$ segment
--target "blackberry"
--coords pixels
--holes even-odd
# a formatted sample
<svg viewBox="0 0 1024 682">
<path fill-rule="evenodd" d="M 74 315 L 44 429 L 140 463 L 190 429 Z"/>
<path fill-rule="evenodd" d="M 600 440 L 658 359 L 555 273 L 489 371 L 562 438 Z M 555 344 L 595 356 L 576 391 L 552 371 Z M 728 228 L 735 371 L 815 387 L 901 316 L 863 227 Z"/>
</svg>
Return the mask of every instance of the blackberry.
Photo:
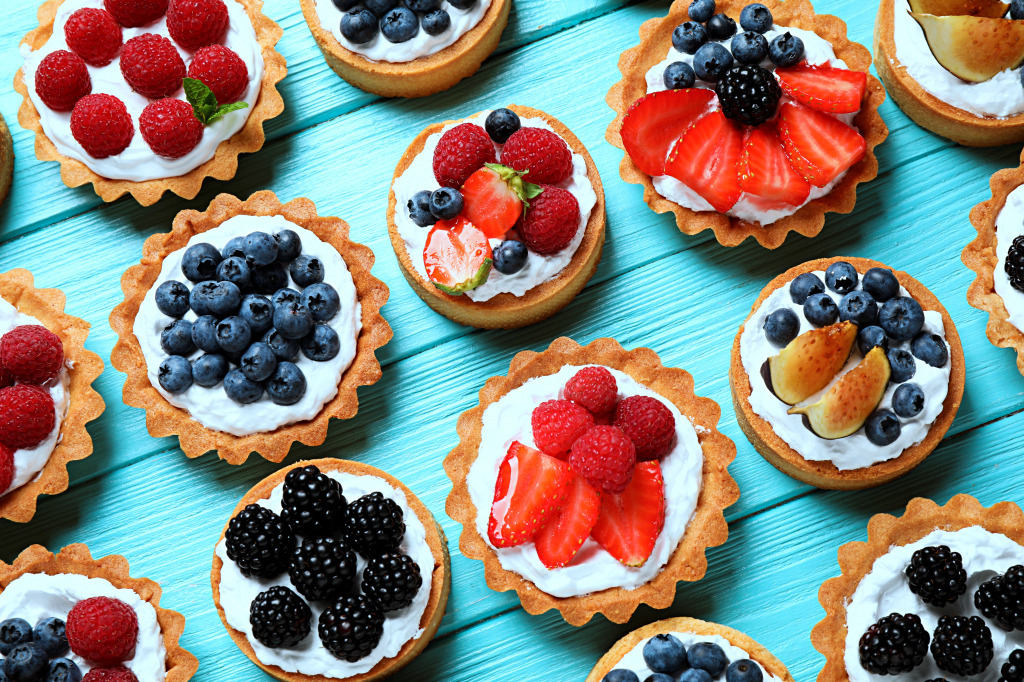
<svg viewBox="0 0 1024 682">
<path fill-rule="evenodd" d="M 387 553 L 370 559 L 363 573 L 362 589 L 366 596 L 371 598 L 379 604 L 385 613 L 409 607 L 422 585 L 423 579 L 419 567 L 412 558 L 405 554 Z"/>
<path fill-rule="evenodd" d="M 318 626 L 319 636 L 325 647 L 336 657 L 351 662 L 355 662 L 367 656 L 378 644 L 383 633 L 384 617 L 377 604 L 363 595 L 349 595 L 341 598 L 321 614 Z"/>
<path fill-rule="evenodd" d="M 296 533 L 303 536 L 322 537 L 336 534 L 340 529 L 347 504 L 341 484 L 336 480 L 324 474 L 314 465 L 291 469 L 286 477 L 284 485 L 282 517 L 290 524 Z"/>
<path fill-rule="evenodd" d="M 929 635 L 916 614 L 902 614 L 892 613 L 870 626 L 859 641 L 859 656 L 862 667 L 872 674 L 885 675 L 894 675 L 909 672 L 922 663 L 928 652 Z"/>
<path fill-rule="evenodd" d="M 1024 235 L 1015 237 L 1009 248 L 1005 261 L 1004 268 L 1012 287 L 1020 291 L 1024 291 Z"/>
<path fill-rule="evenodd" d="M 774 116 L 782 94 L 781 88 L 772 73 L 756 64 L 743 64 L 732 67 L 717 83 L 715 89 L 726 117 L 747 125 L 756 126 L 766 122 Z"/>
<path fill-rule="evenodd" d="M 1001 667 L 1001 675 L 998 682 L 1024 682 L 1024 650 L 1020 649 L 1015 649 L 1009 656 L 1007 660 Z"/>
<path fill-rule="evenodd" d="M 941 546 L 927 547 L 915 551 L 906 570 L 910 590 L 927 603 L 939 608 L 955 602 L 966 592 L 967 574 L 963 567 L 962 558 L 959 553 L 951 551 L 949 547 Z"/>
<path fill-rule="evenodd" d="M 940 617 L 931 645 L 931 653 L 940 670 L 961 676 L 970 676 L 983 673 L 991 662 L 994 655 L 994 648 L 991 631 L 980 617 L 952 616 L 944 615 Z"/>
<path fill-rule="evenodd" d="M 313 601 L 329 601 L 347 592 L 352 588 L 357 569 L 356 556 L 343 540 L 330 537 L 308 538 L 302 541 L 293 553 L 288 571 L 292 584 L 301 595 Z"/>
<path fill-rule="evenodd" d="M 285 571 L 295 544 L 295 537 L 290 526 L 271 510 L 255 504 L 250 504 L 231 520 L 225 535 L 227 554 L 230 559 L 235 562 L 243 575 L 250 577 L 273 578 Z"/>
<path fill-rule="evenodd" d="M 1024 630 L 1024 566 L 1017 565 L 1009 568 L 1003 575 L 995 577 L 981 584 L 975 593 L 974 598 L 975 605 L 982 614 L 1004 630 Z"/>
<path fill-rule="evenodd" d="M 310 633 L 312 625 L 312 613 L 307 603 L 293 591 L 284 586 L 274 586 L 256 596 L 250 607 L 250 620 L 253 630 L 253 634 L 259 642 L 270 648 L 293 647 L 302 642 Z"/>
<path fill-rule="evenodd" d="M 348 506 L 345 516 L 345 530 L 346 536 L 355 549 L 365 556 L 398 550 L 405 533 L 402 508 L 393 500 L 385 497 L 379 492 L 374 492 L 360 498 Z"/>
</svg>

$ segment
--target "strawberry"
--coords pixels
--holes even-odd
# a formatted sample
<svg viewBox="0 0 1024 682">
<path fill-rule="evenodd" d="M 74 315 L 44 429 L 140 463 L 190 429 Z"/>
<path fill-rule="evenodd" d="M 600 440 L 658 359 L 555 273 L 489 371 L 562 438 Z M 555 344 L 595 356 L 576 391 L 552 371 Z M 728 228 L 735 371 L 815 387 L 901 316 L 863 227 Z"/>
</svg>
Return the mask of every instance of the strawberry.
<svg viewBox="0 0 1024 682">
<path fill-rule="evenodd" d="M 495 486 L 495 494 L 488 525 L 488 536 L 492 545 L 499 548 L 517 546 L 529 541 L 564 504 L 572 474 L 568 464 L 514 441 L 500 467 Z"/>
<path fill-rule="evenodd" d="M 779 139 L 777 132 L 769 124 L 748 130 L 744 142 L 743 153 L 740 165 L 740 183 L 742 191 L 767 200 L 780 202 L 792 206 L 800 206 L 808 199 L 811 185 L 791 165 Z"/>
<path fill-rule="evenodd" d="M 188 76 L 203 82 L 214 94 L 219 105 L 235 102 L 242 98 L 249 84 L 249 76 L 246 64 L 234 51 L 221 45 L 212 45 L 198 49 L 188 67 Z"/>
<path fill-rule="evenodd" d="M 171 159 L 181 158 L 193 150 L 203 138 L 204 126 L 195 116 L 193 107 L 183 100 L 172 98 L 166 98 L 149 103 L 144 109 L 139 118 L 139 126 L 142 136 L 153 152 L 160 156 Z"/>
<path fill-rule="evenodd" d="M 181 46 L 191 51 L 220 42 L 226 32 L 229 21 L 228 8 L 223 0 L 170 0 L 167 10 L 167 28 L 172 38 Z"/>
<path fill-rule="evenodd" d="M 125 80 L 134 91 L 151 99 L 156 99 L 171 96 L 181 88 L 183 79 L 186 73 L 185 64 L 173 43 L 163 36 L 152 33 L 145 33 L 126 41 L 121 52 L 120 69 Z"/>
<path fill-rule="evenodd" d="M 696 88 L 692 89 L 658 92 L 648 95 L 638 100 L 631 106 L 623 120 L 621 134 L 624 147 L 634 164 L 644 173 L 653 177 L 665 174 L 665 164 L 670 150 L 697 118 L 707 112 L 715 95 L 713 90 Z"/>
<path fill-rule="evenodd" d="M 497 159 L 494 145 L 484 128 L 472 123 L 463 123 L 448 130 L 442 134 L 435 149 L 433 157 L 433 172 L 439 185 L 460 189 L 471 175 L 488 163 L 495 163 Z"/>
<path fill-rule="evenodd" d="M 106 66 L 118 56 L 123 43 L 122 28 L 110 13 L 103 9 L 91 8 L 83 8 L 74 12 L 68 19 L 64 28 L 66 41 L 70 49 L 81 57 L 86 63 L 98 67 Z"/>
<path fill-rule="evenodd" d="M 501 152 L 501 163 L 527 175 L 529 180 L 538 184 L 559 184 L 571 176 L 573 167 L 572 153 L 566 142 L 553 132 L 542 128 L 522 127 L 508 138 Z"/>
<path fill-rule="evenodd" d="M 464 204 L 462 215 L 484 233 L 489 238 L 499 238 L 504 236 L 519 220 L 524 204 L 541 193 L 541 188 L 537 185 L 523 181 L 523 174 L 503 165 L 489 163 L 469 177 L 462 189 Z"/>
<path fill-rule="evenodd" d="M 535 535 L 534 541 L 538 556 L 543 564 L 550 569 L 559 568 L 569 564 L 577 554 L 596 523 L 601 509 L 601 494 L 587 483 L 580 475 L 573 475 L 567 487 L 568 493 L 562 509 L 547 522 Z"/>
<path fill-rule="evenodd" d="M 742 192 L 739 179 L 739 169 L 743 146 L 743 132 L 737 125 L 725 117 L 721 110 L 716 110 L 698 121 L 680 138 L 671 152 L 665 169 L 666 173 L 684 183 L 711 204 L 716 211 L 724 214 L 736 204 Z"/>
<path fill-rule="evenodd" d="M 540 194 L 534 199 L 516 228 L 527 247 L 540 254 L 552 254 L 560 251 L 570 244 L 580 228 L 580 211 L 578 201 L 572 193 L 562 188 L 551 186 L 542 186 Z"/>
<path fill-rule="evenodd" d="M 111 13 L 121 26 L 128 28 L 145 26 L 154 22 L 166 13 L 168 5 L 168 0 L 104 0 L 104 8 Z"/>
<path fill-rule="evenodd" d="M 79 100 L 91 93 L 92 83 L 85 61 L 79 56 L 72 52 L 64 50 L 57 50 L 44 57 L 37 68 L 34 79 L 36 92 L 45 105 L 55 111 L 71 111 Z"/>
<path fill-rule="evenodd" d="M 655 461 L 637 463 L 631 483 L 622 494 L 607 494 L 602 497 L 601 513 L 590 534 L 606 551 L 626 566 L 637 567 L 644 565 L 652 552 L 664 524 L 665 502 L 664 486 L 660 463 Z"/>
<path fill-rule="evenodd" d="M 486 235 L 467 220 L 460 216 L 453 220 L 438 221 L 428 234 L 423 256 L 427 274 L 432 283 L 440 290 L 451 295 L 460 295 L 481 285 L 487 280 L 492 264 L 492 250 Z"/>
<path fill-rule="evenodd" d="M 831 115 L 789 101 L 781 107 L 777 124 L 780 138 L 786 153 L 794 168 L 812 184 L 818 187 L 825 187 L 853 165 L 862 159 L 866 152 L 866 142 L 859 132 Z"/>
<path fill-rule="evenodd" d="M 792 67 L 777 69 L 775 73 L 784 92 L 794 99 L 815 109 L 836 114 L 859 112 L 866 85 L 868 75 L 864 72 L 827 66 L 812 66 L 802 63 Z"/>
<path fill-rule="evenodd" d="M 105 158 L 119 154 L 128 147 L 134 135 L 134 128 L 132 119 L 123 102 L 114 96 L 102 93 L 89 94 L 77 102 L 71 115 L 70 126 L 73 137 L 93 158 Z"/>
</svg>

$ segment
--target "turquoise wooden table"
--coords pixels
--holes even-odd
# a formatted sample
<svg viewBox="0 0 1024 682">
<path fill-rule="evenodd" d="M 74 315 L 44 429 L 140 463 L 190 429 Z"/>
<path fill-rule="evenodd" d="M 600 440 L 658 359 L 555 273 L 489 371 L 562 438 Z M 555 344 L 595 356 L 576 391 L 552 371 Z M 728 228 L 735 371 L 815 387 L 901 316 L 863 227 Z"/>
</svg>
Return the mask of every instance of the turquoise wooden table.
<svg viewBox="0 0 1024 682">
<path fill-rule="evenodd" d="M 1017 165 L 1019 148 L 976 150 L 959 147 L 919 129 L 889 101 L 881 110 L 892 134 L 879 149 L 880 176 L 860 189 L 855 213 L 829 217 L 823 234 L 813 240 L 791 235 L 783 247 L 769 253 L 749 240 L 739 248 L 723 249 L 706 234 L 683 237 L 670 217 L 648 212 L 639 187 L 622 183 L 616 170 L 622 154 L 603 140 L 612 112 L 604 103 L 621 52 L 637 43 L 640 23 L 667 12 L 666 0 L 628 4 L 617 0 L 517 0 L 501 46 L 476 76 L 443 94 L 416 101 L 382 100 L 346 85 L 327 68 L 301 16 L 298 0 L 266 0 L 266 11 L 286 32 L 278 48 L 288 60 L 284 115 L 270 123 L 265 149 L 244 159 L 234 181 L 208 182 L 194 202 L 168 198 L 147 209 L 126 198 L 104 206 L 88 188 L 67 189 L 55 164 L 35 161 L 32 136 L 16 125 L 19 98 L 10 84 L 20 64 L 17 42 L 35 25 L 36 0 L 7 0 L 0 11 L 0 108 L 12 129 L 17 157 L 13 192 L 0 210 L 0 271 L 22 266 L 35 272 L 37 285 L 64 289 L 70 313 L 93 323 L 88 346 L 107 361 L 115 339 L 106 318 L 121 298 L 119 276 L 140 258 L 143 240 L 167 229 L 178 210 L 204 207 L 221 191 L 242 197 L 269 188 L 284 200 L 309 196 L 324 215 L 340 215 L 377 255 L 375 274 L 392 288 L 384 313 L 396 334 L 381 354 L 384 380 L 360 393 L 360 412 L 349 422 L 334 422 L 323 447 L 295 446 L 287 462 L 317 456 L 346 457 L 381 467 L 405 481 L 431 509 L 449 536 L 454 588 L 438 638 L 395 680 L 581 681 L 600 655 L 628 630 L 669 615 L 689 615 L 734 626 L 768 646 L 801 682 L 814 680 L 824 661 L 810 645 L 809 630 L 823 615 L 816 598 L 820 583 L 838 572 L 835 552 L 841 543 L 864 538 L 871 513 L 900 511 L 914 495 L 944 502 L 959 491 L 976 495 L 987 505 L 1007 498 L 1021 503 L 1019 458 L 1024 446 L 1024 384 L 1010 351 L 993 348 L 984 336 L 985 316 L 965 303 L 970 276 L 958 255 L 974 234 L 967 212 L 988 196 L 988 177 L 999 168 Z M 512 595 L 492 592 L 484 583 L 482 566 L 458 553 L 459 527 L 443 514 L 450 486 L 440 462 L 456 441 L 455 422 L 488 377 L 504 373 L 517 350 L 545 348 L 559 334 L 584 342 L 611 335 L 628 347 L 650 346 L 669 364 L 692 371 L 699 392 L 722 405 L 721 429 L 740 449 L 731 470 L 743 494 L 729 511 L 730 541 L 710 553 L 707 579 L 680 586 L 674 606 L 662 613 L 643 606 L 627 627 L 598 618 L 577 629 L 551 614 L 531 618 Z M 932 456 L 906 478 L 870 492 L 832 493 L 813 490 L 773 470 L 751 447 L 736 424 L 727 379 L 731 340 L 761 287 L 776 274 L 807 259 L 834 255 L 867 256 L 912 273 L 941 299 L 958 325 L 967 356 L 967 393 L 951 432 Z M 404 147 L 428 123 L 512 102 L 542 108 L 565 122 L 588 146 L 604 179 L 608 208 L 608 242 L 597 276 L 569 308 L 545 322 L 519 331 L 487 332 L 460 327 L 429 311 L 405 283 L 390 245 L 384 220 L 389 182 Z M 188 461 L 172 439 L 154 439 L 146 432 L 143 413 L 120 402 L 124 376 L 108 366 L 97 384 L 108 409 L 91 427 L 96 454 L 71 466 L 72 489 L 42 502 L 36 519 L 24 526 L 0 520 L 0 558 L 9 561 L 32 542 L 56 548 L 85 541 L 96 555 L 127 555 L 134 573 L 162 583 L 165 605 L 184 613 L 188 623 L 182 643 L 202 661 L 195 681 L 270 680 L 234 647 L 213 608 L 208 574 L 215 542 L 230 512 L 250 486 L 278 468 L 257 458 L 233 468 L 211 455 Z M 843 17 L 854 40 L 869 46 L 877 3 L 860 0 L 817 0 L 817 10 Z"/>
</svg>

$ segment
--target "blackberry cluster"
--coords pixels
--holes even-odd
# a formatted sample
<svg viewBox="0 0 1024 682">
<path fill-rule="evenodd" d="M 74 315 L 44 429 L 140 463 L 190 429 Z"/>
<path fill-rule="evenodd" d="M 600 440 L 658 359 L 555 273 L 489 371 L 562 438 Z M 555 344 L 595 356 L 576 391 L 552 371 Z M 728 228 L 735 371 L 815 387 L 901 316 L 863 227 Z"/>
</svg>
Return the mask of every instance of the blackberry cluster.
<svg viewBox="0 0 1024 682">
<path fill-rule="evenodd" d="M 1024 566 L 1016 565 L 1008 569 L 1003 575 L 995 577 L 981 584 L 975 593 L 974 599 L 976 608 L 987 618 L 993 621 L 1001 628 L 1008 631 L 1017 630 L 1024 630 Z"/>
<path fill-rule="evenodd" d="M 301 595 L 313 601 L 329 601 L 347 592 L 353 585 L 357 569 L 356 556 L 343 540 L 331 537 L 306 538 L 296 547 L 292 556 L 288 571 L 292 584 Z"/>
<path fill-rule="evenodd" d="M 374 601 L 362 595 L 349 595 L 339 599 L 321 614 L 318 625 L 318 633 L 325 647 L 336 657 L 352 662 L 362 659 L 376 648 L 383 632 L 384 616 Z"/>
<path fill-rule="evenodd" d="M 971 676 L 983 673 L 993 659 L 994 649 L 991 631 L 980 617 L 952 616 L 942 615 L 934 632 L 930 650 L 935 661 L 941 670 L 959 676 Z"/>
<path fill-rule="evenodd" d="M 409 607 L 422 585 L 423 579 L 419 567 L 411 557 L 401 554 L 387 553 L 370 559 L 363 573 L 362 589 L 365 595 L 375 600 L 381 607 L 385 613 Z"/>
<path fill-rule="evenodd" d="M 967 576 L 960 554 L 952 551 L 946 546 L 924 547 L 915 551 L 909 564 L 906 569 L 910 590 L 926 602 L 936 607 L 942 607 L 955 602 L 966 592 Z"/>
<path fill-rule="evenodd" d="M 379 492 L 374 492 L 360 498 L 348 506 L 345 516 L 345 533 L 347 538 L 357 551 L 365 556 L 397 551 L 404 536 L 405 528 L 402 509 L 395 501 L 385 497 Z"/>
<path fill-rule="evenodd" d="M 776 112 L 782 93 L 781 88 L 772 73 L 756 64 L 741 64 L 726 72 L 716 85 L 715 89 L 726 117 L 747 125 L 756 126 L 768 121 Z"/>
<path fill-rule="evenodd" d="M 1024 650 L 1020 649 L 1015 649 L 1009 656 L 1007 660 L 1001 667 L 1001 675 L 998 682 L 1024 682 Z"/>
<path fill-rule="evenodd" d="M 275 586 L 257 595 L 250 607 L 250 622 L 253 628 L 253 634 L 259 642 L 268 647 L 273 648 L 291 647 L 300 644 L 311 632 L 312 614 L 310 608 L 294 591 L 282 586 Z"/>
<path fill-rule="evenodd" d="M 250 504 L 231 520 L 225 535 L 227 557 L 235 562 L 243 575 L 249 577 L 273 578 L 280 574 L 287 568 L 290 556 L 295 544 L 295 537 L 291 527 L 276 514 L 267 508 L 254 504 Z"/>
<path fill-rule="evenodd" d="M 314 464 L 303 467 L 294 468 L 287 474 L 283 488 L 283 501 L 282 518 L 287 521 L 295 532 L 305 537 L 324 537 L 335 535 L 342 525 L 347 504 L 341 484 L 336 480 L 324 475 Z"/>
<path fill-rule="evenodd" d="M 1015 238 L 1009 248 L 1006 258 L 1004 268 L 1012 286 L 1019 291 L 1024 291 L 1024 234 Z"/>
<path fill-rule="evenodd" d="M 859 641 L 859 656 L 861 664 L 869 673 L 880 675 L 894 675 L 909 672 L 922 663 L 928 652 L 929 636 L 917 614 L 904 614 L 892 613 L 870 626 Z"/>
</svg>

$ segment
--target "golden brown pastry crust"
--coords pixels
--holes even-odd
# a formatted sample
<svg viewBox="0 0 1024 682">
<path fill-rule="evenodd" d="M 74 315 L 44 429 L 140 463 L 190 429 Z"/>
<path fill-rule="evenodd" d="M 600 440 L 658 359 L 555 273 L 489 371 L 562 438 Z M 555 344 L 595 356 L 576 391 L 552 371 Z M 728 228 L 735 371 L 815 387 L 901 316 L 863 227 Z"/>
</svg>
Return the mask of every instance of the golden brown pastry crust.
<svg viewBox="0 0 1024 682">
<path fill-rule="evenodd" d="M 242 129 L 219 145 L 213 158 L 182 176 L 137 182 L 104 178 L 90 169 L 83 163 L 61 154 L 43 130 L 39 113 L 30 99 L 22 68 L 18 70 L 14 80 L 15 90 L 24 98 L 18 113 L 18 121 L 24 129 L 36 132 L 35 150 L 40 161 L 58 161 L 63 182 L 72 189 L 91 182 L 97 195 L 106 202 L 111 202 L 129 193 L 143 206 L 153 205 L 168 191 L 187 199 L 194 199 L 207 176 L 223 181 L 233 178 L 237 170 L 239 154 L 260 151 L 265 141 L 264 122 L 280 115 L 284 110 L 284 102 L 276 86 L 287 74 L 286 59 L 274 48 L 283 34 L 282 29 L 262 12 L 263 0 L 238 0 L 246 9 L 262 49 L 265 69 L 261 92 Z M 29 32 L 21 42 L 34 50 L 41 48 L 52 34 L 56 12 L 64 0 L 46 0 L 38 11 L 39 27 Z"/>
<path fill-rule="evenodd" d="M 403 155 L 395 172 L 389 197 L 388 218 L 389 235 L 404 276 L 417 294 L 435 311 L 461 324 L 483 328 L 514 328 L 536 323 L 553 315 L 573 300 L 593 275 L 601 258 L 605 235 L 606 214 L 603 187 L 596 165 L 581 141 L 560 121 L 539 110 L 511 104 L 507 107 L 523 118 L 542 118 L 574 151 L 586 160 L 589 178 L 598 200 L 591 213 L 582 242 L 563 272 L 556 278 L 532 288 L 522 296 L 507 293 L 498 295 L 485 302 L 475 302 L 465 296 L 453 296 L 440 291 L 417 271 L 395 222 L 395 213 L 398 208 L 393 185 L 423 150 L 429 136 L 458 121 L 446 121 L 433 124 L 421 132 Z"/>
<path fill-rule="evenodd" d="M 753 305 L 748 319 L 774 291 L 788 284 L 800 274 L 826 269 L 831 264 L 838 261 L 850 262 L 861 274 L 873 266 L 892 270 L 901 284 L 924 309 L 938 311 L 942 315 L 945 335 L 949 348 L 951 367 L 948 392 L 942 410 L 922 442 L 905 450 L 899 457 L 864 468 L 851 470 L 840 470 L 830 462 L 806 460 L 775 433 L 770 424 L 754 412 L 750 404 L 751 384 L 740 357 L 740 341 L 746 322 L 740 328 L 733 345 L 729 376 L 737 418 L 741 429 L 760 454 L 783 473 L 816 487 L 829 489 L 854 490 L 877 486 L 904 475 L 923 461 L 935 448 L 944 436 L 952 423 L 963 396 L 965 376 L 965 362 L 960 338 L 950 315 L 934 295 L 918 281 L 906 273 L 894 270 L 879 262 L 868 259 L 847 257 L 835 257 L 814 260 L 792 268 L 769 282 Z"/>
<path fill-rule="evenodd" d="M 584 347 L 562 336 L 541 353 L 522 351 L 513 358 L 507 376 L 491 377 L 480 391 L 478 406 L 461 414 L 457 426 L 460 442 L 444 459 L 444 468 L 454 487 L 445 504 L 448 515 L 463 526 L 459 545 L 464 557 L 483 561 L 487 586 L 496 591 L 516 590 L 524 610 L 534 615 L 556 608 L 568 623 L 580 627 L 599 612 L 614 623 L 625 623 L 641 603 L 665 609 L 674 601 L 678 581 L 694 582 L 704 577 L 707 567 L 705 550 L 725 543 L 729 534 L 723 510 L 739 499 L 739 488 L 726 469 L 737 453 L 733 442 L 717 430 L 721 408 L 712 400 L 695 396 L 692 375 L 681 369 L 664 367 L 655 352 L 645 347 L 626 352 L 614 339 L 598 339 Z M 624 372 L 675 405 L 694 425 L 704 456 L 702 487 L 695 513 L 685 535 L 659 574 L 651 581 L 631 590 L 614 588 L 583 596 L 558 599 L 540 590 L 532 582 L 502 567 L 497 554 L 476 530 L 477 512 L 465 482 L 480 447 L 483 415 L 486 408 L 531 378 L 553 374 L 565 365 L 601 364 Z"/>
<path fill-rule="evenodd" d="M 407 665 L 426 648 L 436 633 L 443 618 L 451 587 L 451 569 L 446 537 L 430 512 L 409 488 L 396 478 L 377 468 L 354 461 L 334 459 L 321 459 L 298 462 L 279 471 L 260 482 L 245 495 L 232 513 L 231 519 L 249 505 L 268 498 L 276 488 L 283 484 L 288 472 L 295 468 L 310 465 L 316 465 L 321 472 L 338 471 L 361 476 L 366 475 L 382 479 L 405 494 L 409 507 L 414 511 L 426 530 L 426 540 L 435 559 L 435 569 L 429 582 L 431 595 L 421 620 L 422 636 L 405 643 L 397 656 L 382 660 L 368 672 L 343 679 L 347 682 L 369 682 L 387 677 Z M 215 606 L 228 633 L 242 652 L 253 662 L 276 679 L 286 682 L 331 682 L 334 678 L 287 672 L 276 666 L 266 665 L 259 661 L 245 634 L 232 628 L 220 603 L 220 585 L 223 561 L 214 553 L 211 581 Z M 218 542 L 223 541 L 227 523 Z M 429 583 L 424 579 L 424 587 Z"/>
<path fill-rule="evenodd" d="M 13 178 L 14 158 L 14 154 L 12 138 L 8 127 L 2 116 L 0 116 L 0 205 L 5 200 L 9 192 Z"/>
<path fill-rule="evenodd" d="M 627 153 L 620 164 L 620 176 L 628 183 L 641 185 L 644 190 L 644 201 L 657 213 L 674 212 L 678 227 L 684 234 L 693 235 L 710 228 L 723 246 L 736 246 L 751 236 L 764 247 L 775 248 L 781 245 L 791 230 L 811 238 L 822 232 L 826 212 L 850 213 L 855 206 L 857 185 L 875 178 L 879 167 L 873 149 L 888 137 L 888 129 L 877 110 L 885 98 L 885 92 L 880 82 L 868 73 L 867 87 L 862 108 L 855 118 L 855 124 L 868 145 L 865 157 L 848 171 L 830 193 L 805 205 L 793 214 L 768 225 L 746 221 L 714 212 L 695 212 L 658 195 L 652 179 L 637 168 Z M 607 130 L 606 138 L 612 144 L 622 150 L 621 128 L 624 116 L 633 103 L 647 94 L 646 72 L 664 60 L 671 43 L 671 35 L 676 26 L 688 19 L 688 0 L 674 0 L 667 17 L 651 19 L 640 27 L 640 45 L 623 52 L 618 66 L 624 77 L 607 93 L 606 102 L 618 114 Z M 867 72 L 871 64 L 871 57 L 867 49 L 847 38 L 845 23 L 836 16 L 816 14 L 809 0 L 764 0 L 778 24 L 812 31 L 833 45 L 837 57 L 845 62 L 850 69 Z M 719 0 L 717 10 L 737 19 L 747 0 Z"/>
<path fill-rule="evenodd" d="M 310 446 L 324 443 L 330 418 L 347 419 L 358 413 L 357 387 L 374 384 L 381 377 L 381 368 L 374 352 L 392 339 L 392 330 L 379 312 L 390 294 L 387 286 L 370 274 L 375 256 L 370 249 L 349 239 L 349 225 L 339 218 L 319 216 L 312 201 L 298 198 L 283 205 L 272 191 L 259 191 L 244 201 L 227 194 L 217 196 L 204 213 L 186 209 L 177 215 L 170 233 L 156 234 L 145 240 L 141 264 L 128 268 L 121 281 L 126 300 L 113 309 L 109 323 L 119 337 L 111 354 L 112 366 L 128 375 L 123 390 L 124 404 L 145 409 L 147 428 L 154 437 L 178 435 L 181 449 L 190 459 L 215 449 L 221 458 L 231 464 L 243 464 L 253 451 L 273 462 L 282 461 L 296 440 Z M 170 253 L 183 248 L 191 237 L 214 228 L 237 215 L 262 216 L 278 215 L 312 232 L 321 240 L 338 250 L 352 275 L 361 309 L 362 329 L 358 338 L 356 356 L 342 377 L 338 393 L 312 420 L 284 426 L 270 432 L 236 436 L 204 427 L 185 410 L 172 405 L 150 384 L 144 355 L 133 330 L 134 321 L 145 296 L 158 278 L 164 258 Z"/>
</svg>

